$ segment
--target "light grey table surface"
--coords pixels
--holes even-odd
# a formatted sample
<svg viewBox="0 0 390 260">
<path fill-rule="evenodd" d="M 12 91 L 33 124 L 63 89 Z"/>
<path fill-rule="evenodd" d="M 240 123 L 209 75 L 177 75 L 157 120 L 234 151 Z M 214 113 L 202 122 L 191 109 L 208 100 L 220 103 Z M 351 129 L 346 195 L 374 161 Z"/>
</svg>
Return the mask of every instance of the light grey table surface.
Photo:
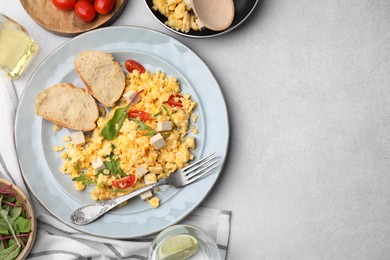
<svg viewBox="0 0 390 260">
<path fill-rule="evenodd" d="M 129 0 L 124 12 L 114 25 L 131 25 L 148 27 L 170 35 L 187 45 L 205 61 L 219 82 L 227 103 L 231 126 L 230 148 L 226 163 L 218 183 L 202 205 L 232 211 L 231 233 L 228 259 L 387 259 L 390 255 L 390 10 L 390 0 L 369 1 L 357 0 L 331 1 L 307 0 L 265 0 L 263 5 L 258 7 L 247 21 L 235 31 L 219 37 L 206 39 L 193 39 L 180 36 L 165 29 L 153 18 L 142 0 Z M 36 66 L 56 48 L 70 38 L 52 34 L 39 27 L 27 14 L 18 1 L 0 0 L 0 10 L 25 26 L 40 45 L 40 52 L 25 75 L 14 83 L 19 96 Z"/>
</svg>

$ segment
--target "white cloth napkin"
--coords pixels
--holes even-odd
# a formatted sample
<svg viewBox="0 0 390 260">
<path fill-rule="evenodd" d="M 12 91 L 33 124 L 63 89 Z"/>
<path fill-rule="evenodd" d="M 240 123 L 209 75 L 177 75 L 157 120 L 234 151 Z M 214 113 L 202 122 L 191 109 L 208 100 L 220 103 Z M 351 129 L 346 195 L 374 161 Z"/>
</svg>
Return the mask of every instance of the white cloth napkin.
<svg viewBox="0 0 390 260">
<path fill-rule="evenodd" d="M 137 259 L 146 260 L 149 247 L 153 237 L 134 240 L 121 240 L 101 238 L 89 235 L 79 232 L 63 223 L 48 213 L 36 199 L 30 196 L 38 218 L 38 232 L 36 241 L 28 259 Z M 24 191 L 28 196 L 28 190 L 25 184 L 19 167 L 15 148 L 13 127 L 18 99 L 11 80 L 0 74 L 0 117 L 1 121 L 0 134 L 0 177 L 7 179 L 14 183 Z M 229 240 L 231 212 L 222 210 L 202 207 L 197 207 L 182 223 L 195 225 L 203 230 L 216 241 L 221 255 L 221 259 L 225 259 Z"/>
</svg>

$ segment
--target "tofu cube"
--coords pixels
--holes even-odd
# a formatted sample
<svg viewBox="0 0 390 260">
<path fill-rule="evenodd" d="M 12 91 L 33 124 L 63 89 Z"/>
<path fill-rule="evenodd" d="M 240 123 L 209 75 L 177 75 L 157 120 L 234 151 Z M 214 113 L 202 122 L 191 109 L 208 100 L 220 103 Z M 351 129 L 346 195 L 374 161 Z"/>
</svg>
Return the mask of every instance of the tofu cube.
<svg viewBox="0 0 390 260">
<path fill-rule="evenodd" d="M 101 157 L 99 157 L 96 161 L 92 162 L 92 167 L 93 167 L 95 171 L 99 171 L 104 169 L 106 168 Z"/>
<path fill-rule="evenodd" d="M 153 192 L 152 194 L 151 190 L 149 190 L 140 194 L 140 198 L 143 200 L 145 200 L 149 199 L 153 197 Z"/>
<path fill-rule="evenodd" d="M 145 175 L 144 178 L 144 183 L 147 185 L 153 184 L 157 182 L 157 178 L 155 174 L 153 173 L 149 173 Z"/>
<path fill-rule="evenodd" d="M 154 148 L 158 150 L 159 149 L 165 146 L 166 144 L 166 143 L 163 137 L 159 132 L 158 134 L 157 134 L 152 137 L 151 136 L 150 142 L 154 147 Z"/>
<path fill-rule="evenodd" d="M 77 146 L 86 144 L 85 143 L 85 139 L 84 135 L 82 131 L 75 131 L 77 132 L 73 132 L 71 135 L 72 140 L 74 145 Z"/>
<path fill-rule="evenodd" d="M 141 165 L 136 168 L 136 172 L 138 176 L 138 178 L 142 178 L 148 171 L 144 166 Z"/>
<path fill-rule="evenodd" d="M 170 121 L 165 121 L 161 122 L 158 122 L 157 127 L 157 131 L 167 131 L 172 130 L 172 122 Z"/>
<path fill-rule="evenodd" d="M 136 94 L 137 92 L 133 90 L 131 90 L 127 91 L 124 95 L 123 93 L 123 96 L 127 102 L 130 102 Z M 134 101 L 133 103 L 137 103 L 139 101 L 139 97 L 137 97 Z"/>
</svg>

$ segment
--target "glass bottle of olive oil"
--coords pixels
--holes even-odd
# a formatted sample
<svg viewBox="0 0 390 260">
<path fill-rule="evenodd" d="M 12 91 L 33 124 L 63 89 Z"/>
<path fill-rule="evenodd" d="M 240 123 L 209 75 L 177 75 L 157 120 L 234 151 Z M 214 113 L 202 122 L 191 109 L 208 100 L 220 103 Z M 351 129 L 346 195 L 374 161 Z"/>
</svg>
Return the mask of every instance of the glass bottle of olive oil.
<svg viewBox="0 0 390 260">
<path fill-rule="evenodd" d="M 16 22 L 4 15 L 0 14 L 0 69 L 5 71 L 11 79 L 18 79 L 21 75 L 37 52 L 38 50 L 38 45 L 29 35 L 24 27 L 23 27 Z"/>
</svg>

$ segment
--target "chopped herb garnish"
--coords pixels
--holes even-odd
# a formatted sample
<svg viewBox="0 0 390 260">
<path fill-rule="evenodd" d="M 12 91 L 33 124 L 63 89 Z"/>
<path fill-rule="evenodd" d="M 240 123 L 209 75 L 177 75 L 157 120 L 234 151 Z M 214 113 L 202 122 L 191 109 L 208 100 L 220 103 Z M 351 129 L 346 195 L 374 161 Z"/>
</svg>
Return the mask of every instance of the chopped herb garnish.
<svg viewBox="0 0 390 260">
<path fill-rule="evenodd" d="M 152 136 L 157 134 L 158 132 L 156 131 L 151 127 L 147 125 L 140 120 L 136 118 L 132 118 L 129 120 L 131 120 L 137 123 L 138 125 L 138 130 L 149 131 L 143 135 L 147 136 Z"/>
<path fill-rule="evenodd" d="M 84 171 L 80 168 L 78 164 L 76 164 L 75 163 L 74 168 L 78 171 L 79 175 L 78 177 L 72 178 L 72 181 L 77 181 L 82 182 L 83 185 L 91 185 L 95 183 L 89 178 L 89 177 L 85 175 Z"/>
<path fill-rule="evenodd" d="M 98 174 L 105 174 L 104 171 L 105 170 L 107 169 L 112 175 L 118 174 L 122 177 L 127 176 L 124 172 L 120 167 L 120 158 L 114 159 L 114 155 L 115 156 L 113 152 L 111 152 L 111 154 L 107 156 L 106 155 L 106 160 L 104 163 L 106 169 L 101 169 L 103 170 L 98 171 Z M 112 146 L 113 151 L 116 147 L 113 143 Z"/>
<path fill-rule="evenodd" d="M 94 182 L 84 174 L 82 175 L 81 175 L 72 179 L 72 181 L 77 181 L 82 182 L 83 185 L 90 185 L 94 184 Z"/>
<path fill-rule="evenodd" d="M 162 109 L 166 111 L 169 117 L 170 115 L 171 117 L 171 114 L 168 109 L 164 106 L 162 106 Z"/>
</svg>

